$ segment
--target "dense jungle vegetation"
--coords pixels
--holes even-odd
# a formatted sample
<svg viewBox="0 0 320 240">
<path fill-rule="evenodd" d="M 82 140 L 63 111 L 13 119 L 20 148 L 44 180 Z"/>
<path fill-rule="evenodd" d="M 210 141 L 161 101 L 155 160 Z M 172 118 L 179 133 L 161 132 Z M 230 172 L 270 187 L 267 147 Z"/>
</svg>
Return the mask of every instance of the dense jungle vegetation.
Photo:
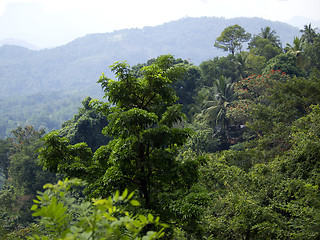
<svg viewBox="0 0 320 240">
<path fill-rule="evenodd" d="M 115 80 L 103 74 L 98 81 L 104 93 L 104 101 L 86 97 L 82 102 L 82 106 L 73 118 L 63 123 L 60 129 L 46 133 L 40 126 L 25 125 L 12 131 L 13 136 L 0 140 L 1 189 L 0 194 L 0 239 L 242 239 L 320 239 L 320 233 L 320 67 L 320 36 L 310 24 L 301 29 L 301 37 L 295 37 L 292 44 L 283 46 L 276 32 L 267 25 L 260 33 L 252 35 L 236 23 L 225 28 L 212 44 L 229 54 L 204 61 L 197 65 L 169 54 L 160 56 L 143 63 L 131 66 L 126 62 L 115 62 L 111 67 Z"/>
</svg>

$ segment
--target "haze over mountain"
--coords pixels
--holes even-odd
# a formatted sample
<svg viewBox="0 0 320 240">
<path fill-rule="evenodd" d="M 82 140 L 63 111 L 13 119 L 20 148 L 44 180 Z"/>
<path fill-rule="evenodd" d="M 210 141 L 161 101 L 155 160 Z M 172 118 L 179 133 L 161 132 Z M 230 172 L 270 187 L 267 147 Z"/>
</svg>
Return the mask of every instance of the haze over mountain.
<svg viewBox="0 0 320 240">
<path fill-rule="evenodd" d="M 206 60 L 219 56 L 227 55 L 226 53 L 214 47 L 214 41 L 220 35 L 224 28 L 234 24 L 238 24 L 251 34 L 258 34 L 262 28 L 269 26 L 278 33 L 284 47 L 287 42 L 292 43 L 294 37 L 299 35 L 299 28 L 280 22 L 275 22 L 258 18 L 238 18 L 230 19 L 211 17 L 203 17 L 199 18 L 185 18 L 153 27 L 145 27 L 141 29 L 126 29 L 105 33 L 89 34 L 60 47 L 40 50 L 32 50 L 19 46 L 5 45 L 0 48 L 0 94 L 1 106 L 0 118 L 9 122 L 12 128 L 17 120 L 17 113 L 19 117 L 20 125 L 28 120 L 28 114 L 32 113 L 35 118 L 39 118 L 35 111 L 49 119 L 55 114 L 49 112 L 56 100 L 64 103 L 65 110 L 61 109 L 63 113 L 60 120 L 46 127 L 51 128 L 58 128 L 60 123 L 72 117 L 76 110 L 70 112 L 70 103 L 80 105 L 81 100 L 86 96 L 100 97 L 102 93 L 100 86 L 96 83 L 103 71 L 108 76 L 112 76 L 108 67 L 115 62 L 127 60 L 130 65 L 141 63 L 163 54 L 172 54 L 177 58 L 187 59 L 197 65 Z M 32 104 L 32 108 L 20 107 L 27 103 Z M 1 131 L 8 132 L 7 128 Z M 33 123 L 29 118 L 28 123 Z"/>
<path fill-rule="evenodd" d="M 225 27 L 235 24 L 239 24 L 252 34 L 256 34 L 264 27 L 269 26 L 276 31 L 284 45 L 288 42 L 292 43 L 293 37 L 299 35 L 299 29 L 284 23 L 270 21 L 259 18 L 236 18 L 232 19 L 201 17 L 203 18 L 186 18 L 154 27 L 146 27 L 142 29 L 128 29 L 115 31 L 111 33 L 90 34 L 59 47 L 35 51 L 24 48 L 5 45 L 0 48 L 0 82 L 2 86 L 0 92 L 1 96 L 6 96 L 14 94 L 31 94 L 41 91 L 73 90 L 94 85 L 102 72 L 106 71 L 110 65 L 117 61 L 122 61 L 126 60 L 132 65 L 143 62 L 160 55 L 170 53 L 179 58 L 188 59 L 195 64 L 213 57 L 226 54 L 224 52 L 214 47 L 214 41 L 218 37 Z"/>
<path fill-rule="evenodd" d="M 320 21 L 318 12 L 320 11 L 320 1 L 316 0 L 306 0 L 302 2 L 299 0 L 273 0 L 263 1 L 241 0 L 243 1 L 233 0 L 218 1 L 212 0 L 186 0 L 182 1 L 178 0 L 174 1 L 168 0 L 140 0 L 136 1 L 126 0 L 113 1 L 97 0 L 83 0 L 79 1 L 75 0 L 56 0 L 52 1 L 46 0 L 0 0 L 0 47 L 2 39 L 10 39 L 23 40 L 35 46 L 39 49 L 57 47 L 65 44 L 75 39 L 91 33 L 103 33 L 121 29 L 142 28 L 146 26 L 156 26 L 186 17 L 198 17 L 207 16 L 224 17 L 228 19 L 238 17 L 254 17 L 258 16 L 265 19 L 284 22 L 297 27 L 302 28 L 306 24 L 312 23 L 313 28 L 320 27 Z"/>
<path fill-rule="evenodd" d="M 26 3 L 12 3 L 7 5 L 4 12 L 0 17 L 0 47 L 1 45 L 1 41 L 9 39 L 13 39 L 16 41 L 21 41 L 28 42 L 28 44 L 36 46 L 36 48 L 44 48 L 53 47 L 65 44 L 65 43 L 85 34 L 80 29 L 82 28 L 75 22 L 70 22 L 64 14 L 58 14 L 46 12 L 41 4 L 37 2 L 28 2 Z"/>
</svg>

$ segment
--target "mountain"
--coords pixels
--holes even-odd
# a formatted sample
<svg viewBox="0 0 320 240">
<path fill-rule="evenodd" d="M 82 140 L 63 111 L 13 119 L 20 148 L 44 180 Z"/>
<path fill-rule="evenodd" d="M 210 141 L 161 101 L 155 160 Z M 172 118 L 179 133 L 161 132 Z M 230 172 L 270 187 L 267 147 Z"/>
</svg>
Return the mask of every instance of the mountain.
<svg viewBox="0 0 320 240">
<path fill-rule="evenodd" d="M 59 47 L 49 49 L 37 50 L 28 49 L 20 46 L 6 45 L 0 47 L 0 100 L 4 106 L 9 98 L 14 107 L 14 98 L 18 103 L 24 96 L 41 95 L 46 94 L 52 96 L 59 94 L 65 97 L 71 94 L 78 94 L 78 96 L 101 96 L 101 88 L 96 82 L 103 71 L 108 76 L 112 76 L 108 67 L 116 61 L 127 60 L 130 65 L 145 62 L 162 54 L 172 54 L 177 58 L 188 59 L 196 65 L 213 57 L 225 55 L 226 53 L 214 47 L 214 41 L 220 35 L 224 28 L 237 23 L 252 34 L 258 34 L 262 28 L 269 26 L 278 33 L 284 47 L 287 42 L 292 43 L 294 37 L 300 34 L 299 29 L 284 23 L 271 21 L 258 18 L 236 18 L 230 19 L 211 17 L 203 17 L 199 18 L 185 18 L 153 27 L 145 27 L 141 29 L 128 29 L 120 30 L 109 33 L 90 34 Z M 0 118 L 7 119 L 11 113 L 0 110 Z M 47 101 L 47 105 L 41 102 L 43 109 L 55 99 L 41 98 L 38 100 Z M 20 125 L 27 121 L 28 113 L 20 115 Z M 16 119 L 11 116 L 10 121 L 12 127 Z M 12 106 L 12 111 L 22 111 L 16 109 Z M 71 97 L 67 102 L 74 101 Z M 32 104 L 39 104 L 35 100 Z M 75 114 L 71 110 L 69 114 Z M 28 104 L 28 100 L 23 103 Z"/>
<path fill-rule="evenodd" d="M 0 40 L 0 47 L 4 45 L 12 45 L 19 46 L 30 49 L 34 50 L 38 50 L 39 48 L 34 45 L 29 43 L 29 42 L 23 40 L 11 38 L 10 39 L 6 39 Z"/>
<path fill-rule="evenodd" d="M 170 53 L 177 57 L 190 60 L 197 65 L 202 61 L 226 54 L 213 46 L 215 40 L 221 33 L 225 27 L 235 24 L 239 24 L 252 34 L 257 34 L 264 26 L 269 26 L 277 32 L 284 45 L 288 42 L 292 43 L 293 37 L 299 34 L 299 29 L 284 23 L 270 21 L 259 18 L 239 18 L 229 19 L 209 17 L 202 18 L 186 18 L 154 27 L 146 27 L 142 29 L 128 29 L 100 34 L 91 34 L 73 41 L 63 46 L 45 50 L 33 51 L 19 47 L 6 45 L 0 48 L 0 82 L 1 86 L 0 95 L 3 96 L 31 94 L 41 91 L 82 90 L 86 91 L 87 87 L 95 89 L 96 82 L 102 72 L 108 71 L 108 67 L 116 61 L 126 60 L 132 65 L 143 62 L 162 54 Z"/>
</svg>

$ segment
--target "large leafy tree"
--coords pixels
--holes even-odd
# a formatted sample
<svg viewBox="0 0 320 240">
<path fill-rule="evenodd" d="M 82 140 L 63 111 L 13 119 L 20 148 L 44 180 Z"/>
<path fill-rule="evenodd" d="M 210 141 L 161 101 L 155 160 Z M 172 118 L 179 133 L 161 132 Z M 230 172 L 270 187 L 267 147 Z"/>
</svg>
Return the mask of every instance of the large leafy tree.
<svg viewBox="0 0 320 240">
<path fill-rule="evenodd" d="M 89 147 L 94 151 L 102 145 L 107 144 L 110 139 L 102 134 L 102 129 L 108 124 L 107 117 L 103 113 L 95 111 L 95 109 L 90 105 L 91 97 L 86 97 L 82 102 L 82 108 L 80 108 L 78 113 L 72 119 L 67 121 L 63 123 L 60 132 L 61 136 L 69 138 L 71 144 L 74 144 L 82 142 L 86 142 Z"/>
<path fill-rule="evenodd" d="M 266 66 L 263 70 L 263 73 L 268 73 L 272 70 L 280 70 L 291 76 L 305 76 L 306 72 L 302 69 L 301 65 L 298 65 L 297 58 L 298 57 L 290 53 L 282 53 L 273 58 L 268 61 Z"/>
<path fill-rule="evenodd" d="M 220 36 L 216 39 L 214 46 L 222 49 L 225 51 L 229 51 L 233 56 L 237 50 L 241 50 L 242 47 L 242 43 L 249 41 L 251 34 L 246 32 L 242 27 L 236 24 L 235 24 L 224 29 Z"/>
<path fill-rule="evenodd" d="M 285 82 L 290 77 L 278 69 L 277 71 L 272 70 L 270 72 L 260 75 L 251 75 L 248 77 L 243 79 L 235 84 L 234 88 L 237 98 L 230 106 L 227 111 L 227 116 L 233 120 L 234 124 L 239 125 L 247 125 L 252 119 L 251 114 L 254 109 L 258 106 L 262 104 L 269 104 L 268 94 L 268 90 L 273 87 L 273 85 L 279 82 Z"/>
<path fill-rule="evenodd" d="M 92 196 L 106 196 L 115 190 L 127 188 L 138 191 L 144 207 L 149 208 L 155 208 L 158 193 L 164 192 L 173 186 L 178 187 L 184 184 L 190 184 L 185 182 L 188 178 L 180 178 L 180 171 L 186 163 L 177 162 L 176 158 L 179 148 L 183 145 L 190 133 L 188 129 L 178 127 L 184 116 L 181 112 L 179 105 L 174 104 L 177 98 L 171 84 L 181 77 L 185 71 L 185 67 L 173 66 L 174 58 L 170 55 L 158 57 L 152 65 L 141 68 L 140 78 L 132 75 L 130 66 L 124 62 L 117 62 L 111 68 L 118 80 L 112 80 L 102 74 L 99 81 L 104 89 L 108 103 L 95 101 L 94 105 L 98 111 L 108 115 L 109 124 L 103 129 L 104 133 L 113 137 L 109 144 L 102 146 L 92 154 L 91 149 L 84 143 L 69 146 L 68 139 L 59 137 L 57 133 L 53 132 L 45 137 L 45 146 L 40 152 L 40 160 L 45 167 L 51 170 L 64 173 L 71 177 L 79 177 L 89 182 L 87 189 Z M 189 170 L 195 171 L 195 167 Z"/>
<path fill-rule="evenodd" d="M 242 71 L 241 70 L 241 65 L 238 60 L 238 56 L 235 56 L 229 55 L 226 57 L 216 57 L 212 59 L 204 61 L 199 65 L 201 72 L 201 76 L 200 87 L 205 87 L 203 86 L 211 87 L 216 79 L 218 79 L 222 76 L 226 77 L 227 78 L 231 78 L 233 82 L 240 80 L 241 78 Z"/>
<path fill-rule="evenodd" d="M 276 46 L 268 39 L 263 38 L 259 36 L 254 36 L 250 42 L 248 47 L 251 53 L 258 56 L 262 56 L 266 58 L 266 60 L 270 60 L 271 59 L 277 55 L 281 53 L 282 53 L 282 49 Z"/>
<path fill-rule="evenodd" d="M 248 52 L 243 52 L 240 54 L 238 55 L 241 57 L 242 61 L 242 67 L 243 69 L 241 77 L 247 77 L 251 75 L 256 75 L 261 74 L 262 69 L 265 67 L 267 61 L 265 57 L 261 55 L 254 53 L 256 51 L 252 51 Z"/>
<path fill-rule="evenodd" d="M 182 60 L 181 58 L 173 59 L 173 64 L 177 67 L 181 67 L 186 69 L 185 73 L 183 76 L 172 83 L 173 88 L 175 91 L 178 98 L 177 103 L 182 104 L 182 112 L 188 115 L 191 107 L 194 103 L 194 97 L 196 90 L 202 83 L 201 78 L 201 71 L 199 67 L 194 65 L 187 60 Z M 136 77 L 141 77 L 142 75 L 141 68 L 148 66 L 155 62 L 154 58 L 147 60 L 147 62 L 143 64 L 140 63 L 132 67 L 132 75 Z"/>
</svg>

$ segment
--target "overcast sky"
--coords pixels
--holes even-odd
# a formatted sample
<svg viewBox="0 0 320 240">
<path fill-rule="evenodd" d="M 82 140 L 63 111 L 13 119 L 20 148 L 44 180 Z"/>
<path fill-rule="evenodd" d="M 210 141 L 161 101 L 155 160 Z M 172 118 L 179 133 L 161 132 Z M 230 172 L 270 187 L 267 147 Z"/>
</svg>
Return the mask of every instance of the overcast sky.
<svg viewBox="0 0 320 240">
<path fill-rule="evenodd" d="M 270 20 L 286 22 L 297 26 L 301 28 L 304 24 L 312 23 L 314 27 L 320 27 L 320 0 L 0 0 L 0 40 L 8 38 L 16 38 L 23 39 L 41 48 L 62 45 L 78 37 L 81 37 L 89 33 L 99 33 L 128 28 L 141 28 L 145 26 L 153 26 L 185 17 L 192 17 L 211 16 L 228 18 L 239 17 L 259 17 Z"/>
</svg>

